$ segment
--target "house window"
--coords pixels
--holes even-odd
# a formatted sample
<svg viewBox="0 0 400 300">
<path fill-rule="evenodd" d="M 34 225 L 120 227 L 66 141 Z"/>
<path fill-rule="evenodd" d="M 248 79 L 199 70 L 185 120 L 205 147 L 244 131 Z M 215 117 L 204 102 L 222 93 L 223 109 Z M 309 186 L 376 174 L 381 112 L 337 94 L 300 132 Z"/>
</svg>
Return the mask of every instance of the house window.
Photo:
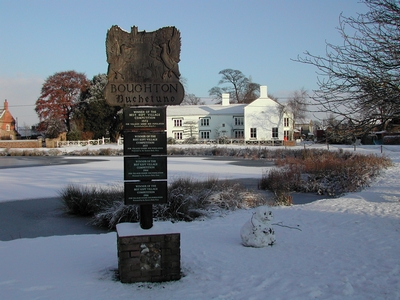
<svg viewBox="0 0 400 300">
<path fill-rule="evenodd" d="M 200 118 L 200 125 L 203 126 L 209 126 L 209 120 L 211 119 L 207 118 Z"/>
<path fill-rule="evenodd" d="M 210 137 L 210 132 L 208 131 L 201 131 L 199 133 L 200 135 L 200 139 L 209 139 Z"/>
<path fill-rule="evenodd" d="M 244 131 L 242 130 L 235 130 L 234 133 L 234 137 L 236 138 L 240 138 L 238 139 L 243 138 L 244 138 Z"/>
<path fill-rule="evenodd" d="M 289 127 L 289 118 L 284 118 L 284 127 Z"/>
<path fill-rule="evenodd" d="M 174 132 L 174 136 L 175 140 L 182 140 L 183 138 L 183 132 Z"/>
<path fill-rule="evenodd" d="M 250 128 L 250 138 L 257 138 L 257 129 L 255 128 Z"/>
<path fill-rule="evenodd" d="M 245 118 L 241 117 L 236 117 L 235 116 L 234 121 L 235 126 L 243 126 L 244 123 L 243 120 Z"/>
<path fill-rule="evenodd" d="M 8 124 L 6 124 L 6 131 L 10 131 L 11 129 L 10 125 Z"/>
<path fill-rule="evenodd" d="M 279 128 L 276 127 L 272 128 L 272 138 L 278 138 L 278 129 Z"/>
<path fill-rule="evenodd" d="M 182 119 L 173 119 L 174 123 L 174 127 L 182 127 Z"/>
<path fill-rule="evenodd" d="M 284 140 L 287 141 L 289 140 L 289 132 L 290 131 L 286 130 L 284 132 Z"/>
</svg>

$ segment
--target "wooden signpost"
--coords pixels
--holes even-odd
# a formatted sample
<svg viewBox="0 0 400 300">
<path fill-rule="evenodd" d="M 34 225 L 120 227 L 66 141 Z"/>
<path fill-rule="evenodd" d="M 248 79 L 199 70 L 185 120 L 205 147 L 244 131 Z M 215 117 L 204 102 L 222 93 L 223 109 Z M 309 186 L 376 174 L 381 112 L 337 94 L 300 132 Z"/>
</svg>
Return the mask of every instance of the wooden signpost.
<svg viewBox="0 0 400 300">
<path fill-rule="evenodd" d="M 113 26 L 107 31 L 106 47 L 108 67 L 108 82 L 103 93 L 108 105 L 124 107 L 124 182 L 125 204 L 135 204 L 140 205 L 140 225 L 142 229 L 149 229 L 153 226 L 152 205 L 167 202 L 167 168 L 166 113 L 166 105 L 179 105 L 184 97 L 184 89 L 179 80 L 180 76 L 179 68 L 181 40 L 179 31 L 174 27 L 165 27 L 153 32 L 139 32 L 137 27 L 132 27 L 130 33 L 123 30 L 117 26 Z"/>
<path fill-rule="evenodd" d="M 153 228 L 153 204 L 165 203 L 167 199 L 167 169 L 166 110 L 167 105 L 179 105 L 184 97 L 184 89 L 179 80 L 180 74 L 178 66 L 181 44 L 179 31 L 174 27 L 165 27 L 153 32 L 140 32 L 133 26 L 130 33 L 122 30 L 117 26 L 113 26 L 107 31 L 106 46 L 108 69 L 108 82 L 104 91 L 104 97 L 109 105 L 122 107 L 124 111 L 124 201 L 126 205 L 140 205 L 140 230 Z M 118 269 L 121 282 L 128 283 L 148 281 L 155 282 L 181 279 L 180 260 L 180 233 L 166 232 L 167 222 L 161 222 L 160 227 L 152 229 L 152 234 L 135 233 L 131 223 L 117 224 Z M 126 224 L 130 230 L 126 232 Z M 143 248 L 147 251 L 138 251 Z"/>
</svg>

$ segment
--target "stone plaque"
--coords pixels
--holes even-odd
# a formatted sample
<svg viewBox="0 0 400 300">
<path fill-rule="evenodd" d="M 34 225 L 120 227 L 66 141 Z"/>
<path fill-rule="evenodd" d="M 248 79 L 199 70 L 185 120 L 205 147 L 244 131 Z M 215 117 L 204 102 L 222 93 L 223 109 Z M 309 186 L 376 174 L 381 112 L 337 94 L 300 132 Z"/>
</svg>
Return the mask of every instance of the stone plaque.
<svg viewBox="0 0 400 300">
<path fill-rule="evenodd" d="M 151 157 L 124 157 L 124 180 L 138 180 L 161 179 L 167 179 L 167 157 L 165 156 L 157 157 L 153 156 Z"/>
<path fill-rule="evenodd" d="M 180 76 L 178 64 L 180 60 L 180 51 L 181 45 L 180 32 L 174 27 L 164 27 L 152 32 L 138 31 L 138 27 L 132 26 L 130 34 L 115 25 L 108 30 L 106 40 L 106 48 L 108 67 L 108 82 L 104 91 L 104 95 L 108 105 L 125 107 L 134 106 L 152 106 L 179 105 L 182 101 L 184 97 L 184 89 L 179 80 Z"/>
<path fill-rule="evenodd" d="M 124 155 L 148 155 L 167 154 L 166 132 L 124 132 Z"/>
<path fill-rule="evenodd" d="M 157 129 L 164 130 L 166 129 L 166 107 L 151 107 L 147 108 L 124 108 L 124 130 L 144 130 L 149 129 L 153 130 Z"/>
<path fill-rule="evenodd" d="M 150 204 L 167 203 L 167 181 L 151 181 L 147 182 L 124 182 L 125 188 L 125 205 L 138 204 Z"/>
</svg>

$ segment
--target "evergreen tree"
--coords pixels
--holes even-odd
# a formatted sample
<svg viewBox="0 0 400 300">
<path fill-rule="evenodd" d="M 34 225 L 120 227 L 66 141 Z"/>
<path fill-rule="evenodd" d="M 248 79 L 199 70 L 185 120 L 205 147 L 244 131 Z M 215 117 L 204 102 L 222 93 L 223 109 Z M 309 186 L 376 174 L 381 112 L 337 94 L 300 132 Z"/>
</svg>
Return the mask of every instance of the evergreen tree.
<svg viewBox="0 0 400 300">
<path fill-rule="evenodd" d="M 118 140 L 122 126 L 122 114 L 121 107 L 108 105 L 104 98 L 103 92 L 104 88 L 107 83 L 107 74 L 99 74 L 91 80 L 89 89 L 82 95 L 81 102 L 79 106 L 79 111 L 76 115 L 76 123 L 80 125 L 80 130 L 87 136 L 92 135 L 92 139 L 98 139 L 104 137 L 110 137 L 111 141 L 115 142 Z"/>
</svg>

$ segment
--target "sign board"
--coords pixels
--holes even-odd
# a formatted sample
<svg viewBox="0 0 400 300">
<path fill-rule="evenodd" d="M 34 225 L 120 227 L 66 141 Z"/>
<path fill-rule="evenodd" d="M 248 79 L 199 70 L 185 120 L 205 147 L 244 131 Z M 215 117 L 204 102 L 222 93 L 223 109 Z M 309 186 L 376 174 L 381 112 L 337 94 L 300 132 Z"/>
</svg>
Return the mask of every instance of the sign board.
<svg viewBox="0 0 400 300">
<path fill-rule="evenodd" d="M 108 82 L 104 90 L 104 96 L 108 104 L 112 106 L 130 107 L 131 106 L 154 106 L 179 105 L 183 100 L 185 94 L 184 89 L 179 80 L 180 76 L 179 67 L 181 42 L 180 33 L 175 27 L 164 27 L 152 32 L 143 31 L 139 32 L 137 27 L 133 26 L 130 33 L 123 30 L 119 27 L 115 25 L 108 30 L 106 40 L 106 50 L 108 66 Z"/>
<path fill-rule="evenodd" d="M 151 157 L 124 157 L 124 180 L 138 180 L 161 179 L 167 179 L 167 156 L 153 156 Z"/>
<path fill-rule="evenodd" d="M 138 204 L 152 204 L 167 203 L 167 181 L 152 181 L 150 182 L 125 182 L 125 205 Z"/>
<path fill-rule="evenodd" d="M 178 105 L 183 101 L 184 95 L 184 89 L 181 83 L 148 83 L 150 84 L 128 82 L 130 83 L 120 82 L 111 82 L 106 85 L 105 90 L 105 98 L 108 104 L 112 106 L 130 107 L 131 106 L 155 106 Z"/>
<path fill-rule="evenodd" d="M 124 130 L 155 130 L 157 129 L 162 130 L 166 129 L 166 107 L 151 107 L 145 108 L 139 107 L 141 108 L 126 108 L 122 111 L 124 111 Z"/>
<path fill-rule="evenodd" d="M 166 132 L 124 132 L 124 155 L 158 155 L 167 154 Z"/>
</svg>

